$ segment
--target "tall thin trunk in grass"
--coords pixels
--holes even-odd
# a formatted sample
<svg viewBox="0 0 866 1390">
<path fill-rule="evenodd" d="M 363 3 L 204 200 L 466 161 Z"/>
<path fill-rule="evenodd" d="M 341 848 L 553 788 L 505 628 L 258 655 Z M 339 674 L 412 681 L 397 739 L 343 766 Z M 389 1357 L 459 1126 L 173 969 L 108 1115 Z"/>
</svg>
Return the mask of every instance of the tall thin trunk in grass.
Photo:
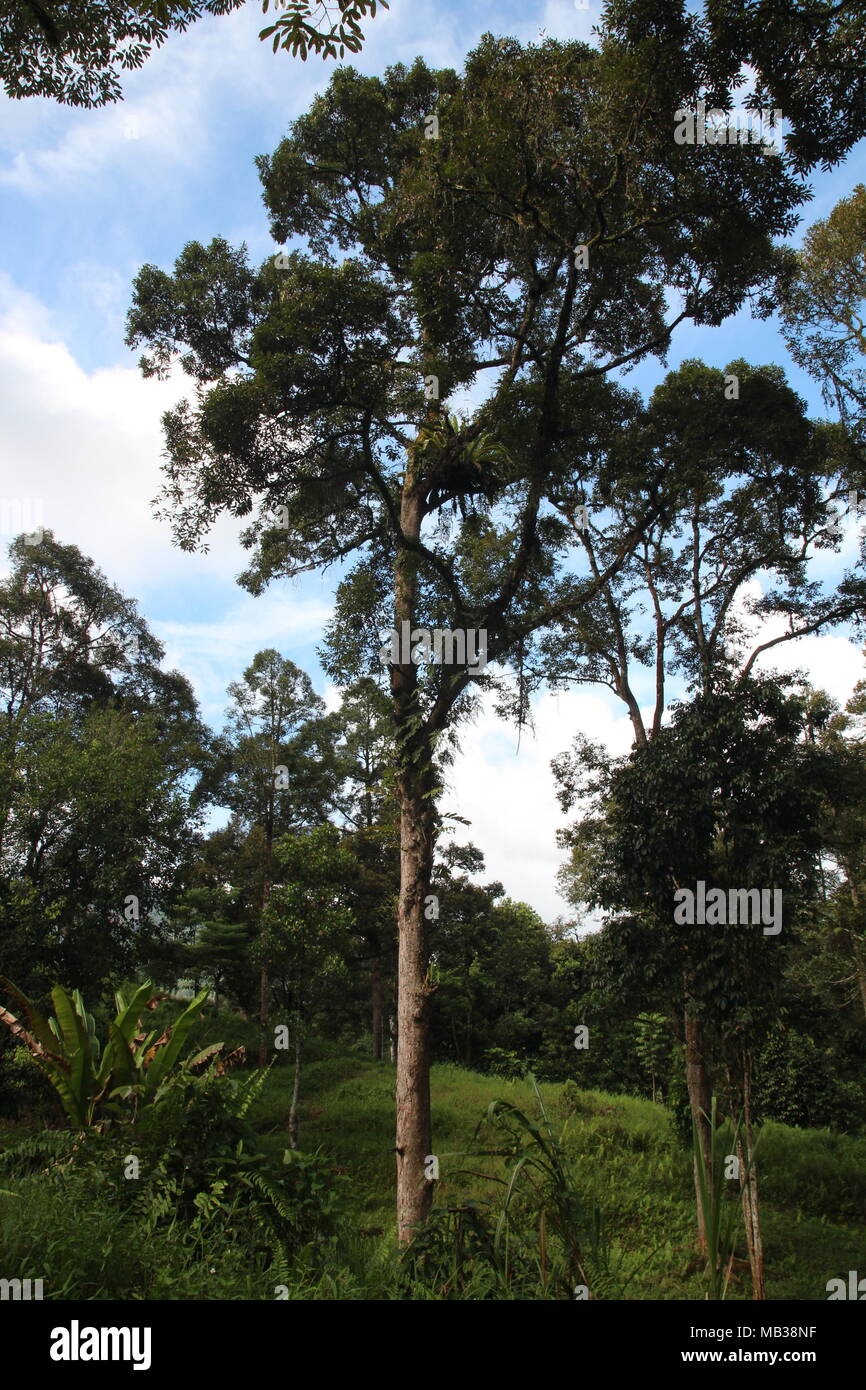
<svg viewBox="0 0 866 1390">
<path fill-rule="evenodd" d="M 417 665 L 404 659 L 402 663 L 391 665 L 391 686 L 396 732 L 397 770 L 396 784 L 400 808 L 400 885 L 398 901 L 396 1132 L 398 1239 L 405 1245 L 429 1215 L 434 1190 L 425 1175 L 425 1163 L 432 1146 L 429 1065 L 432 986 L 429 979 L 424 909 L 432 875 L 435 834 L 433 741 L 419 698 Z M 417 553 L 404 544 L 398 552 L 395 566 L 394 629 L 399 632 L 414 621 L 419 589 Z M 415 483 L 416 461 L 409 457 L 399 518 L 404 538 L 419 545 L 424 514 L 424 489 Z M 431 424 L 437 417 L 433 406 L 427 413 Z"/>
<path fill-rule="evenodd" d="M 758 1184 L 754 1153 L 751 1100 L 752 1060 L 751 1053 L 745 1050 L 741 1056 L 743 1112 L 743 1131 L 738 1140 L 737 1145 L 744 1225 L 752 1279 L 753 1299 L 760 1301 L 766 1298 L 763 1248 L 758 1195 Z"/>
<path fill-rule="evenodd" d="M 686 1081 L 694 1133 L 699 1137 L 704 1165 L 708 1170 L 711 1166 L 712 1148 L 712 1138 L 707 1119 L 710 1100 L 703 1048 L 703 1031 L 699 1020 L 692 1014 L 688 1000 L 688 982 L 686 988 L 686 1005 L 684 1021 Z M 696 1198 L 698 1245 L 701 1253 L 707 1253 L 707 1236 L 701 1192 L 699 1168 L 695 1152 L 694 1177 Z"/>
<path fill-rule="evenodd" d="M 383 1054 L 383 988 L 382 965 L 381 957 L 374 956 L 371 966 L 372 1004 L 372 1050 L 374 1060 L 381 1061 Z"/>
<path fill-rule="evenodd" d="M 259 1019 L 260 1030 L 259 1051 L 259 1067 L 266 1065 L 269 1045 L 268 1033 L 270 1008 L 270 995 L 271 989 L 268 962 L 263 960 L 260 971 L 260 996 Z M 273 865 L 273 808 L 271 799 L 268 806 L 265 829 L 265 840 L 264 869 L 261 900 L 260 922 L 264 921 L 270 894 Z"/>
<path fill-rule="evenodd" d="M 301 1046 L 300 1021 L 296 1016 L 295 1025 L 294 1072 L 292 1097 L 288 1120 L 289 1142 L 289 1147 L 294 1150 L 298 1148 L 298 1107 L 300 1086 L 302 1047 Z"/>
</svg>

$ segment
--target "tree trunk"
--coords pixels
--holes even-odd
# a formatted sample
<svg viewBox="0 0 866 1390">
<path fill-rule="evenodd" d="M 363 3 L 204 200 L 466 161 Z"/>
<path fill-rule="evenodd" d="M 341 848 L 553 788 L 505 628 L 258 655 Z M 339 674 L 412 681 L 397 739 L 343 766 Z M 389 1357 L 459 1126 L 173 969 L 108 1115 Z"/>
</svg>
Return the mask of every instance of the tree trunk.
<svg viewBox="0 0 866 1390">
<path fill-rule="evenodd" d="M 855 974 L 865 1015 L 866 1013 L 866 961 L 864 957 L 862 936 L 857 931 L 849 931 L 847 935 L 855 968 Z M 862 927 L 862 911 L 860 894 L 854 880 L 853 868 L 843 861 L 843 867 L 845 871 L 850 895 L 853 907 L 858 920 L 858 925 Z"/>
<path fill-rule="evenodd" d="M 267 1033 L 269 1016 L 270 983 L 267 964 L 262 964 L 260 978 L 260 1001 L 259 1016 L 260 1026 L 259 1063 L 260 1067 L 266 1065 L 268 1044 Z"/>
<path fill-rule="evenodd" d="M 855 948 L 854 955 L 858 986 L 864 1011 L 866 1015 L 866 964 L 859 950 Z"/>
<path fill-rule="evenodd" d="M 288 1121 L 289 1143 L 290 1149 L 296 1150 L 298 1146 L 298 1109 L 301 1069 L 301 1039 L 299 1022 L 296 1018 L 295 1037 L 293 1091 Z"/>
<path fill-rule="evenodd" d="M 400 885 L 398 909 L 396 1132 L 398 1240 L 405 1245 L 414 1237 L 413 1227 L 424 1223 L 431 1208 L 433 1187 L 425 1176 L 425 1160 L 431 1151 L 429 1056 L 430 997 L 424 911 L 432 873 L 435 815 L 434 804 L 435 784 L 432 737 L 419 700 L 417 665 L 413 663 L 411 651 L 401 650 L 398 662 L 390 667 L 394 715 L 400 824 Z M 418 590 L 417 557 L 409 544 L 398 548 L 395 566 L 394 614 L 396 631 L 403 638 L 404 624 L 413 625 Z M 409 451 L 399 518 L 404 540 L 418 543 L 424 515 L 424 487 L 417 482 L 415 458 Z M 439 408 L 431 403 L 427 418 L 435 420 Z"/>
<path fill-rule="evenodd" d="M 687 997 L 684 1019 L 686 1057 L 685 1061 L 686 1081 L 691 1112 L 700 1140 L 708 1173 L 712 1171 L 712 1153 L 709 1123 L 710 1098 L 703 1053 L 703 1036 L 700 1021 L 692 1015 Z M 695 1155 L 694 1168 L 698 1239 L 699 1250 L 707 1254 L 707 1242 L 704 1215 L 701 1201 L 698 1163 Z"/>
<path fill-rule="evenodd" d="M 260 1025 L 259 1066 L 266 1066 L 269 1041 L 267 1034 L 269 1021 L 270 983 L 268 962 L 262 962 L 260 977 Z M 262 891 L 261 918 L 262 923 L 269 898 L 272 848 L 272 831 L 270 825 L 267 827 L 265 876 Z"/>
<path fill-rule="evenodd" d="M 427 972 L 424 908 L 431 877 L 433 841 L 431 801 L 404 795 L 401 810 L 401 883 L 398 910 L 398 963 L 396 1125 L 398 1235 L 401 1243 L 408 1243 L 415 1233 L 411 1228 L 425 1221 L 431 1208 L 433 1187 L 425 1176 L 425 1160 L 431 1152 L 432 1133 L 431 1128 L 429 1070 L 429 1021 L 431 989 Z"/>
<path fill-rule="evenodd" d="M 383 1051 L 383 995 L 382 960 L 378 956 L 373 959 L 371 967 L 372 985 L 372 1046 L 373 1058 L 378 1061 L 382 1061 Z"/>
<path fill-rule="evenodd" d="M 742 1060 L 743 1113 L 743 1132 L 745 1145 L 741 1139 L 738 1144 L 738 1152 L 743 1215 L 753 1288 L 753 1300 L 766 1300 L 762 1236 L 758 1198 L 758 1179 L 754 1156 L 751 1104 L 751 1078 L 752 1060 L 750 1054 L 744 1053 Z"/>
</svg>

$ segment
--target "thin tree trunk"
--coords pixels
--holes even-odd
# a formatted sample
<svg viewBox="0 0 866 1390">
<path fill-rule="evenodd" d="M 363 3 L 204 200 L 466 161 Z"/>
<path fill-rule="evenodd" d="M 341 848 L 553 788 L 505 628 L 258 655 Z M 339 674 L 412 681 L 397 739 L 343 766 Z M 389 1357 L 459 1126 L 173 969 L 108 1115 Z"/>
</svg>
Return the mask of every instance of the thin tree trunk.
<svg viewBox="0 0 866 1390">
<path fill-rule="evenodd" d="M 378 1061 L 382 1061 L 383 1051 L 383 993 L 382 962 L 381 957 L 375 956 L 371 965 L 372 988 L 372 1046 L 373 1058 Z"/>
<path fill-rule="evenodd" d="M 259 1014 L 260 1026 L 259 1063 L 260 1067 L 266 1065 L 268 1040 L 267 1035 L 269 1016 L 270 983 L 267 965 L 263 964 L 261 968 L 260 979 L 260 1003 Z"/>
<path fill-rule="evenodd" d="M 862 947 L 862 938 L 855 932 L 849 931 L 847 935 L 855 967 L 855 973 L 864 1013 L 866 1015 L 866 964 Z M 846 874 L 850 896 L 855 913 L 858 919 L 858 924 L 862 926 L 862 920 L 861 897 L 854 880 L 853 868 L 847 864 L 843 864 Z"/>
<path fill-rule="evenodd" d="M 685 1062 L 686 1081 L 692 1118 L 697 1128 L 703 1150 L 707 1172 L 712 1172 L 712 1155 L 708 1116 L 710 1108 L 710 1099 L 703 1052 L 703 1036 L 700 1021 L 691 1014 L 687 997 L 684 1019 L 686 1057 Z M 699 1250 L 707 1254 L 707 1241 L 703 1209 L 701 1201 L 698 1161 L 695 1155 L 694 1168 L 698 1239 Z"/>
<path fill-rule="evenodd" d="M 292 1097 L 288 1120 L 289 1146 L 291 1150 L 296 1150 L 298 1146 L 298 1106 L 300 1086 L 302 1049 L 301 1047 L 300 1022 L 296 1017 L 295 1028 L 294 1073 Z"/>
<path fill-rule="evenodd" d="M 864 1015 L 866 1015 L 866 965 L 858 948 L 855 947 L 854 954 L 857 979 L 862 1005 L 864 1010 Z"/>
<path fill-rule="evenodd" d="M 398 793 L 400 808 L 400 887 L 398 905 L 396 1133 L 398 1238 L 404 1245 L 413 1238 L 413 1227 L 424 1223 L 431 1209 L 433 1186 L 425 1177 L 425 1160 L 431 1151 L 429 1056 L 430 997 L 424 911 L 432 873 L 434 833 L 434 777 L 432 740 L 418 700 L 418 672 L 409 652 L 401 651 L 399 663 L 391 665 L 391 690 L 394 706 Z M 417 557 L 409 546 L 401 546 L 396 557 L 394 603 L 395 630 L 402 636 L 404 623 L 413 624 L 418 586 Z M 415 482 L 415 460 L 409 451 L 399 520 L 404 538 L 415 543 L 420 539 L 424 510 L 424 489 Z M 439 408 L 431 405 L 427 413 L 432 422 Z"/>
<path fill-rule="evenodd" d="M 264 961 L 261 966 L 260 979 L 260 1027 L 259 1066 L 266 1065 L 269 1042 L 268 1035 L 270 995 L 270 983 L 268 962 Z M 272 852 L 272 824 L 269 823 L 266 830 L 266 853 L 265 874 L 263 885 L 260 923 L 263 922 L 265 910 L 269 899 Z"/>
<path fill-rule="evenodd" d="M 751 1273 L 754 1300 L 766 1300 L 763 1248 L 758 1195 L 758 1179 L 754 1156 L 751 1102 L 751 1079 L 752 1061 L 751 1056 L 747 1051 L 742 1058 L 743 1118 L 743 1132 L 745 1144 L 741 1138 L 738 1144 L 738 1152 L 743 1215 Z"/>
<path fill-rule="evenodd" d="M 396 1124 L 398 1232 L 401 1243 L 408 1243 L 415 1233 L 411 1228 L 426 1221 L 432 1201 L 432 1185 L 425 1176 L 425 1161 L 432 1148 L 429 1072 L 429 1018 L 432 990 L 428 981 L 424 921 L 424 906 L 432 870 L 432 814 L 429 802 L 405 797 L 401 811 L 401 885 L 398 912 L 398 966 Z"/>
</svg>

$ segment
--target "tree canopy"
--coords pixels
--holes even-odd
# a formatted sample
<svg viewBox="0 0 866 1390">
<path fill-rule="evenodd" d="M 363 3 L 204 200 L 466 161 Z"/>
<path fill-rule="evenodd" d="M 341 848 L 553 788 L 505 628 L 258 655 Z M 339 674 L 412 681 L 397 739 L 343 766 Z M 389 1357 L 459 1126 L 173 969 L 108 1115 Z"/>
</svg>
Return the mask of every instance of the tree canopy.
<svg viewBox="0 0 866 1390">
<path fill-rule="evenodd" d="M 223 16 L 241 7 L 247 0 L 4 0 L 0 7 L 0 77 L 8 97 L 40 96 L 53 98 L 64 104 L 92 109 L 122 99 L 121 75 L 140 68 L 154 49 L 160 47 L 170 34 L 183 32 L 196 20 L 206 15 Z M 385 0 L 284 0 L 274 0 L 274 10 L 284 9 L 274 24 L 266 25 L 258 37 L 272 40 L 275 53 L 280 47 L 305 60 L 309 52 L 319 54 L 325 59 L 359 51 L 364 40 L 359 21 L 389 7 Z M 263 0 L 263 10 L 266 14 L 271 0 Z"/>
<path fill-rule="evenodd" d="M 123 596 L 75 546 L 63 546 L 47 531 L 36 545 L 23 536 L 11 545 L 12 572 L 0 585 L 0 923 L 5 938 L 5 960 L 21 986 L 43 988 L 57 977 L 88 990 L 146 960 L 167 932 L 167 915 L 186 881 L 190 840 L 197 834 L 214 779 L 214 740 L 201 723 L 191 687 L 181 673 L 161 670 L 162 649 L 131 601 Z"/>
<path fill-rule="evenodd" d="M 792 255 L 792 274 L 780 302 L 784 338 L 794 360 L 820 383 L 826 404 L 834 407 L 862 444 L 866 428 L 866 249 L 866 186 L 858 184 L 850 196 L 840 201 L 826 219 L 816 221 L 808 231 L 802 249 Z"/>
</svg>

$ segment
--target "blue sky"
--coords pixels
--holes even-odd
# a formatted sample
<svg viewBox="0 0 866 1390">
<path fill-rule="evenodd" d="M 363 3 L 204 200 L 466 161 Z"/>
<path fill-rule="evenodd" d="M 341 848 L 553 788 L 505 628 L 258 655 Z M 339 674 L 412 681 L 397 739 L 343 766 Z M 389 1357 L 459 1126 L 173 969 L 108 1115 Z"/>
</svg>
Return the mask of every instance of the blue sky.
<svg viewBox="0 0 866 1390">
<path fill-rule="evenodd" d="M 246 241 L 254 262 L 273 251 L 253 157 L 270 151 L 327 80 L 333 65 L 314 58 L 302 63 L 256 37 L 266 21 L 256 3 L 231 16 L 207 19 L 169 41 L 124 83 L 125 101 L 98 111 L 78 111 L 43 100 L 12 101 L 0 96 L 0 414 L 1 496 L 29 500 L 62 542 L 78 544 L 124 592 L 134 597 L 167 651 L 166 662 L 189 675 L 208 719 L 221 724 L 226 686 L 261 647 L 275 646 L 310 672 L 319 691 L 333 699 L 314 653 L 331 606 L 333 575 L 280 584 L 256 600 L 233 582 L 245 559 L 232 522 L 217 525 L 208 555 L 184 555 L 172 546 L 168 526 L 153 519 L 149 502 L 160 488 L 161 413 L 183 394 L 183 381 L 143 382 L 122 337 L 132 278 L 145 261 L 169 268 L 185 242 L 221 235 L 234 244 Z M 470 836 L 487 854 L 488 873 L 549 917 L 565 909 L 555 892 L 557 811 L 548 761 L 580 730 L 606 740 L 615 753 L 628 748 L 628 728 L 620 707 L 603 691 L 585 690 L 540 700 L 537 739 L 521 739 L 485 710 L 464 735 L 464 754 L 454 772 L 449 805 L 474 822 Z M 392 0 L 391 9 L 368 23 L 365 48 L 352 65 L 370 74 L 420 54 L 430 65 L 461 67 L 465 54 L 487 30 L 532 41 L 545 34 L 588 39 L 600 9 L 577 10 L 571 0 L 473 0 Z M 694 355 L 719 366 L 740 355 L 754 362 L 781 362 L 816 413 L 821 405 L 815 386 L 791 364 L 773 323 L 755 322 L 745 312 L 716 330 L 679 329 L 668 358 L 669 368 Z M 864 673 L 861 652 L 842 635 L 803 642 L 788 664 L 805 664 L 840 699 Z M 862 145 L 839 170 L 814 176 L 801 230 L 866 178 Z M 649 391 L 664 369 L 645 362 L 627 381 Z"/>
</svg>

